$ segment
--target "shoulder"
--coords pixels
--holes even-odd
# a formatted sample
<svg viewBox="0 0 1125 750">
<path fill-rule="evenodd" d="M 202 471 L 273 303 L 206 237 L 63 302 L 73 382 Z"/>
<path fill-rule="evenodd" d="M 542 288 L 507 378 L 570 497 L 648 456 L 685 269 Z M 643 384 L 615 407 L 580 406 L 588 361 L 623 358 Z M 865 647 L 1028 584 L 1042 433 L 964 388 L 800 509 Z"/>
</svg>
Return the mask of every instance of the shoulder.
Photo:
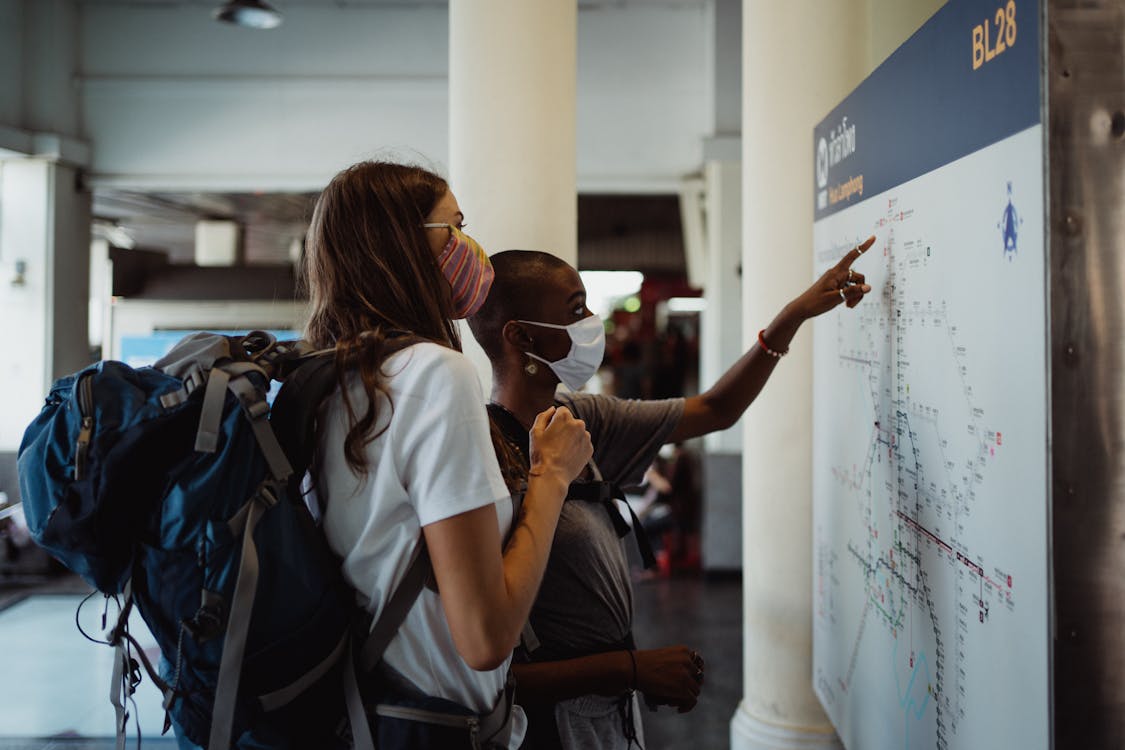
<svg viewBox="0 0 1125 750">
<path fill-rule="evenodd" d="M 577 418 L 585 420 L 596 419 L 608 415 L 612 415 L 622 410 L 628 402 L 622 399 L 609 395 L 578 392 L 557 395 L 556 401 L 559 405 L 566 406 Z"/>
<path fill-rule="evenodd" d="M 479 382 L 475 368 L 465 355 L 451 348 L 430 342 L 423 342 L 408 347 L 388 357 L 383 368 L 388 378 L 397 381 L 412 381 L 420 383 L 428 383 L 437 382 L 447 384 L 460 381 Z"/>
<path fill-rule="evenodd" d="M 454 420 L 463 418 L 486 419 L 483 407 L 484 399 L 481 381 L 474 365 L 461 352 L 436 344 L 427 342 L 413 345 L 389 357 L 382 369 L 395 410 L 410 403 L 409 409 L 436 410 L 442 411 Z"/>
<path fill-rule="evenodd" d="M 419 368 L 436 367 L 466 367 L 471 370 L 472 366 L 464 354 L 452 348 L 428 341 L 424 341 L 408 346 L 388 357 L 388 363 L 399 362 L 406 366 Z"/>
</svg>

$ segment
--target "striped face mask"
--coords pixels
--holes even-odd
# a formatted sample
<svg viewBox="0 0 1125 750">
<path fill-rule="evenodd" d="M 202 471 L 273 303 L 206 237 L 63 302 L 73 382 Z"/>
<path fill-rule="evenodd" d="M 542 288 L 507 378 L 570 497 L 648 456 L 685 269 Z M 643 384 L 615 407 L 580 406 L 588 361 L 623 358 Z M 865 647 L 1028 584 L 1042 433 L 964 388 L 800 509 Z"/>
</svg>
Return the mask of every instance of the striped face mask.
<svg viewBox="0 0 1125 750">
<path fill-rule="evenodd" d="M 450 238 L 438 259 L 439 265 L 451 288 L 453 311 L 453 318 L 458 319 L 465 318 L 475 313 L 484 303 L 494 278 L 494 270 L 486 253 L 477 242 L 453 225 L 442 223 L 425 223 L 423 228 L 435 228 L 448 227 L 450 231 Z"/>
</svg>

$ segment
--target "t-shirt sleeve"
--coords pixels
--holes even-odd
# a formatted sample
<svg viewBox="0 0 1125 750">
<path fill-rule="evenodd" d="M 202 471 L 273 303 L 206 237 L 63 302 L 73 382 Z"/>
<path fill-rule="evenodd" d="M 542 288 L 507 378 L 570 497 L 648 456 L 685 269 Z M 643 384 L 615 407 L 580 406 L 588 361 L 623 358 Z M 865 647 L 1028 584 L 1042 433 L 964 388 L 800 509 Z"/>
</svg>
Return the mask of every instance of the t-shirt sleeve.
<svg viewBox="0 0 1125 750">
<path fill-rule="evenodd" d="M 399 373 L 393 376 L 401 379 L 391 424 L 396 469 L 423 526 L 496 502 L 508 496 L 493 450 L 479 378 L 470 362 L 460 353 L 432 344 L 422 344 L 411 348 Z"/>
<path fill-rule="evenodd" d="M 608 396 L 577 393 L 560 396 L 559 403 L 567 406 L 579 418 L 585 421 L 594 446 L 594 460 L 605 479 L 626 487 L 640 484 L 646 469 L 650 466 L 659 450 L 679 422 L 684 410 L 684 398 L 658 400 L 626 400 Z"/>
</svg>

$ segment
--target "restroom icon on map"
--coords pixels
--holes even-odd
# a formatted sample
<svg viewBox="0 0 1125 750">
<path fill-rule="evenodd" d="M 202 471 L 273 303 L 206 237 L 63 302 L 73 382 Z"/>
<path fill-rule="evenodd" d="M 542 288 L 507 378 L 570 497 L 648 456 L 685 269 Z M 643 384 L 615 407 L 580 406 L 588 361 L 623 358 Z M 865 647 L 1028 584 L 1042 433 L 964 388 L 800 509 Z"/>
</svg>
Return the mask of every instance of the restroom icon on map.
<svg viewBox="0 0 1125 750">
<path fill-rule="evenodd" d="M 1019 230 L 1022 220 L 1013 202 L 1012 197 L 1013 190 L 1011 180 L 1007 184 L 1008 202 L 1004 209 L 998 227 L 1002 233 L 1004 255 L 1011 261 L 1017 251 L 1017 242 Z"/>
</svg>

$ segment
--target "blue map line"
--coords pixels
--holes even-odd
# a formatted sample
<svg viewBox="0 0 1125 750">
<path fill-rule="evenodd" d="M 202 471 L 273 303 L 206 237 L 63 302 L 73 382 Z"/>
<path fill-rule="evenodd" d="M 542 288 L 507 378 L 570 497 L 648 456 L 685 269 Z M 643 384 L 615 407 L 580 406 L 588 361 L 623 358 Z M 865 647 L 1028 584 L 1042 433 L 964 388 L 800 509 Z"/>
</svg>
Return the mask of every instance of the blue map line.
<svg viewBox="0 0 1125 750">
<path fill-rule="evenodd" d="M 924 651 L 918 654 L 905 692 L 902 690 L 897 658 L 899 643 L 900 639 L 896 638 L 892 659 L 892 670 L 895 676 L 896 692 L 904 718 L 909 719 L 911 713 L 914 713 L 914 719 L 921 721 L 930 700 L 930 690 L 926 689 L 926 696 L 919 705 L 912 696 L 915 683 L 919 673 L 924 667 L 925 675 L 928 684 L 931 679 L 928 663 Z M 904 748 L 909 748 L 910 724 L 908 720 L 904 725 Z"/>
</svg>

